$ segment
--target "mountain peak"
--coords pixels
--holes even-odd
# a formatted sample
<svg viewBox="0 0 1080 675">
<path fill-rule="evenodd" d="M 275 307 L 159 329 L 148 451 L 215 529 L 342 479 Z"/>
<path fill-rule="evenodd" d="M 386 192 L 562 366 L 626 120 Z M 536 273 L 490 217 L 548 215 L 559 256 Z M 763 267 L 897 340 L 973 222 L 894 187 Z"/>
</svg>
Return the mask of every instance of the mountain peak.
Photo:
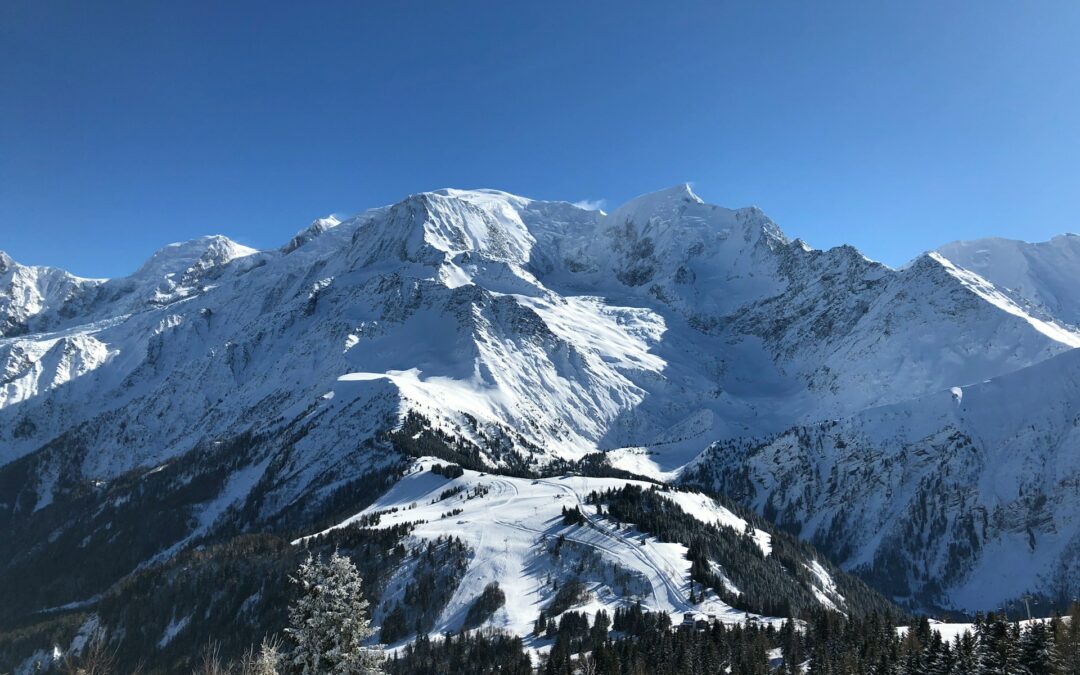
<svg viewBox="0 0 1080 675">
<path fill-rule="evenodd" d="M 437 195 L 441 197 L 459 198 L 477 204 L 487 202 L 497 201 L 510 204 L 516 207 L 523 207 L 532 201 L 531 199 L 500 190 L 488 188 L 470 189 L 445 188 L 422 194 Z"/>
<path fill-rule="evenodd" d="M 693 192 L 690 182 L 682 182 L 668 188 L 648 193 L 639 197 L 659 199 L 674 199 L 694 201 L 701 203 L 705 202 Z"/>
<path fill-rule="evenodd" d="M 703 200 L 693 193 L 689 183 L 682 183 L 663 190 L 644 194 L 634 198 L 615 209 L 609 217 L 616 222 L 647 222 L 655 217 L 664 219 L 674 216 L 682 209 L 691 204 L 704 204 Z"/>
<path fill-rule="evenodd" d="M 225 264 L 235 259 L 258 253 L 256 249 L 241 245 L 222 235 L 206 235 L 189 240 L 170 244 L 156 251 L 133 276 L 142 278 L 166 276 L 183 273 L 195 266 L 210 267 Z"/>
<path fill-rule="evenodd" d="M 295 251 L 258 252 L 216 235 L 161 248 L 136 275 L 98 284 L 16 264 L 0 278 L 0 417 L 0 485 L 17 485 L 21 506 L 6 513 L 12 531 L 26 532 L 27 556 L 13 568 L 11 551 L 0 551 L 0 596 L 24 580 L 5 571 L 65 559 L 66 582 L 25 600 L 26 613 L 83 599 L 148 560 L 146 569 L 220 532 L 315 527 L 355 485 L 405 488 L 371 507 L 416 501 L 425 510 L 386 514 L 384 524 L 429 518 L 428 534 L 462 533 L 481 551 L 473 560 L 501 561 L 506 533 L 525 564 L 544 555 L 539 571 L 558 581 L 592 549 L 571 547 L 561 563 L 543 547 L 565 499 L 590 495 L 592 485 L 567 494 L 568 480 L 511 482 L 482 470 L 558 470 L 584 455 L 603 452 L 614 467 L 666 479 L 694 476 L 681 468 L 714 441 L 721 450 L 694 463 L 693 472 L 735 471 L 713 487 L 736 496 L 752 479 L 757 508 L 793 523 L 821 523 L 820 533 L 855 532 L 843 544 L 888 572 L 924 569 L 938 560 L 982 584 L 996 581 L 979 566 L 1002 550 L 1035 551 L 1034 565 L 1010 562 L 1008 572 L 1038 590 L 1039 575 L 1069 561 L 1080 521 L 1075 454 L 1080 398 L 1071 356 L 1004 385 L 966 386 L 1025 369 L 1079 344 L 1066 330 L 1035 317 L 983 277 L 930 252 L 901 272 L 868 263 L 850 246 L 809 253 L 755 208 L 728 209 L 705 203 L 685 184 L 637 197 L 607 216 L 562 202 L 534 201 L 490 189 L 424 192 L 338 223 L 336 217 L 315 220 Z M 593 598 L 609 598 L 609 579 L 646 599 L 671 590 L 681 611 L 691 565 L 683 551 L 661 565 L 650 558 L 663 550 L 635 539 L 618 560 L 638 567 L 611 577 L 608 563 L 585 566 Z M 998 466 L 980 464 L 980 457 L 1006 457 L 1015 447 L 1024 464 L 1011 473 L 1043 471 L 1011 502 L 999 500 Z M 1049 256 L 1034 279 L 1041 298 L 1076 297 L 1075 268 Z M 992 397 L 1021 408 L 1003 434 L 955 426 Z M 463 457 L 477 469 L 454 478 L 425 469 L 401 476 L 404 456 L 430 449 L 447 462 Z M 471 566 L 443 617 L 459 617 L 501 566 Z M 990 528 L 953 564 L 949 544 L 965 541 L 1001 502 L 1000 535 Z M 948 541 L 916 511 L 920 502 L 949 515 Z M 527 631 L 546 597 L 531 596 L 513 621 Z M 388 572 L 387 588 L 410 584 L 412 564 Z M 919 549 L 896 547 L 877 533 L 935 543 Z M 442 498 L 450 481 L 467 479 L 474 494 Z M 699 499 L 671 491 L 668 495 L 716 521 Z M 509 595 L 552 586 L 531 578 L 506 589 Z M 572 536 L 595 540 L 596 528 L 559 527 Z M 860 410 L 918 402 L 858 420 Z M 941 475 L 956 486 L 935 502 Z M 100 478 L 110 489 L 87 491 L 76 487 Z M 964 501 L 991 483 L 985 501 Z M 108 569 L 86 564 L 98 559 L 117 563 Z"/>
<path fill-rule="evenodd" d="M 529 200 L 496 191 L 439 190 L 414 194 L 388 208 L 364 225 L 365 236 L 359 240 L 359 259 L 366 264 L 379 260 L 395 260 L 439 264 L 462 253 L 479 254 L 490 259 L 520 263 L 527 261 L 534 241 L 518 211 L 529 204 Z"/>
<path fill-rule="evenodd" d="M 300 231 L 284 246 L 280 249 L 283 253 L 287 254 L 299 248 L 321 234 L 340 225 L 343 222 L 336 216 L 332 214 L 326 217 L 315 219 L 309 226 Z"/>
</svg>

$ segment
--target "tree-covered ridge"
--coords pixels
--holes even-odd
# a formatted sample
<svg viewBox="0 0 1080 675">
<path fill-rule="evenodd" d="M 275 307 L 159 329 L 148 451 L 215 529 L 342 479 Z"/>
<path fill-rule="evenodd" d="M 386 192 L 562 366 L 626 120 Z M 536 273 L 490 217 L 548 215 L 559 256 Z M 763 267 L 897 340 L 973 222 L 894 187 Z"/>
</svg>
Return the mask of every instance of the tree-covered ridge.
<svg viewBox="0 0 1080 675">
<path fill-rule="evenodd" d="M 774 530 L 743 510 L 738 510 L 749 526 L 758 525 L 770 529 L 772 550 L 765 556 L 749 530 L 740 531 L 721 524 L 706 523 L 688 514 L 674 502 L 663 497 L 663 488 L 656 486 L 648 489 L 629 484 L 619 489 L 591 494 L 588 500 L 608 517 L 620 522 L 630 523 L 663 541 L 686 545 L 691 563 L 691 576 L 694 581 L 714 591 L 723 601 L 736 608 L 766 616 L 797 617 L 807 616 L 822 606 L 822 600 L 813 590 L 820 582 L 805 562 L 815 560 L 826 569 L 836 584 L 845 611 L 857 616 L 879 613 L 899 615 L 897 608 L 863 583 L 832 566 L 810 546 L 783 532 Z M 731 591 L 732 583 L 739 591 Z"/>
<path fill-rule="evenodd" d="M 353 553 L 388 544 L 404 532 L 381 531 L 347 528 L 337 535 L 316 541 L 307 549 L 324 551 L 316 557 L 299 547 L 290 547 L 299 565 L 289 591 L 288 573 L 275 581 L 262 577 L 264 584 L 281 584 L 281 596 L 290 606 L 282 629 L 268 629 L 246 646 L 228 641 L 228 628 L 216 627 L 209 642 L 180 641 L 188 655 L 185 666 L 144 669 L 144 664 L 117 650 L 116 635 L 101 625 L 85 649 L 61 662 L 46 664 L 42 672 L 112 675 L 140 672 L 191 672 L 195 675 L 292 675 L 389 673 L 395 675 L 459 673 L 509 673 L 513 675 L 667 675 L 728 673 L 795 675 L 1080 675 L 1080 605 L 1074 605 L 1070 617 L 1012 624 L 1001 615 L 978 616 L 969 630 L 948 641 L 925 617 L 902 629 L 894 612 L 850 616 L 818 607 L 801 620 L 791 619 L 781 624 L 750 622 L 730 624 L 700 620 L 673 627 L 669 614 L 644 611 L 639 603 L 615 610 L 613 617 L 601 610 L 592 615 L 569 610 L 537 627 L 538 646 L 551 645 L 546 655 L 531 654 L 522 638 L 487 629 L 464 631 L 434 641 L 424 634 L 385 661 L 373 639 L 365 593 L 379 585 L 360 579 L 358 566 L 348 557 L 325 549 L 348 543 Z M 229 558 L 249 560 L 280 550 L 271 539 L 248 538 L 244 546 L 211 553 L 207 558 L 216 573 L 238 573 L 243 567 L 229 567 Z M 493 584 L 482 593 L 476 606 L 493 607 L 502 592 Z M 203 617 L 192 617 L 199 635 L 206 635 Z M 423 550 L 402 555 L 424 555 Z"/>
</svg>

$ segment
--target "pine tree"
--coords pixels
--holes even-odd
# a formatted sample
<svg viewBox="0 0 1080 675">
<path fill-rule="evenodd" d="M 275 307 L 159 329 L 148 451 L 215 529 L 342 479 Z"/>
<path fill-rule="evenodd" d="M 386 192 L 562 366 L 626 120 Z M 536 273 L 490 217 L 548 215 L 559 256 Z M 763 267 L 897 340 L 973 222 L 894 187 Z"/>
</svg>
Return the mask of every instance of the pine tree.
<svg viewBox="0 0 1080 675">
<path fill-rule="evenodd" d="M 1010 625 L 1001 618 L 990 613 L 983 624 L 976 620 L 978 644 L 977 650 L 979 675 L 1014 675 L 1021 672 L 1019 637 L 1018 629 L 1015 624 Z"/>
<path fill-rule="evenodd" d="M 327 563 L 310 555 L 299 567 L 297 575 L 291 580 L 301 589 L 301 595 L 289 608 L 290 627 L 285 631 L 293 646 L 290 661 L 295 671 L 301 675 L 372 675 L 380 672 L 384 654 L 379 647 L 367 647 L 363 644 L 374 635 L 367 613 L 368 603 L 362 596 L 360 575 L 350 559 L 335 551 Z"/>
<path fill-rule="evenodd" d="M 1059 620 L 1055 621 L 1055 627 L 1057 651 L 1061 665 L 1061 672 L 1067 675 L 1080 675 L 1080 603 L 1073 603 L 1068 621 Z"/>
<path fill-rule="evenodd" d="M 534 623 L 533 634 L 540 637 L 546 629 L 547 623 L 545 613 L 542 608 L 539 613 L 538 617 Z"/>
<path fill-rule="evenodd" d="M 957 637 L 954 643 L 954 649 L 955 659 L 952 670 L 953 675 L 977 675 L 978 671 L 978 661 L 976 640 L 970 631 L 965 631 L 962 635 Z"/>
<path fill-rule="evenodd" d="M 609 614 L 604 610 L 599 610 L 595 617 L 593 627 L 590 632 L 590 638 L 594 646 L 603 642 L 607 639 L 611 624 Z"/>
<path fill-rule="evenodd" d="M 949 644 L 943 641 L 939 632 L 932 630 L 929 637 L 929 642 L 925 645 L 923 658 L 926 668 L 926 675 L 949 675 L 953 666 L 953 658 Z"/>
<path fill-rule="evenodd" d="M 795 673 L 799 671 L 799 666 L 804 660 L 802 645 L 800 639 L 800 635 L 796 628 L 793 620 L 789 619 L 783 623 L 779 633 L 779 637 L 785 673 Z"/>
<path fill-rule="evenodd" d="M 1029 626 L 1023 633 L 1020 644 L 1023 663 L 1031 675 L 1057 675 L 1062 667 L 1057 656 L 1053 632 L 1044 622 L 1036 622 Z"/>
</svg>

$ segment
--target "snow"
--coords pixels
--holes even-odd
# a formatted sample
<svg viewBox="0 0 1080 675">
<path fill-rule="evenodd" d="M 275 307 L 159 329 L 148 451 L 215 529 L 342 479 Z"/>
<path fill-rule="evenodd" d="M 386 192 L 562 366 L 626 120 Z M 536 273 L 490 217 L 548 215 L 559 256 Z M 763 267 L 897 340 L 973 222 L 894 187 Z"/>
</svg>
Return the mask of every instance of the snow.
<svg viewBox="0 0 1080 675">
<path fill-rule="evenodd" d="M 191 614 L 178 619 L 174 618 L 170 620 L 157 644 L 158 649 L 166 647 L 189 623 L 191 619 Z"/>
<path fill-rule="evenodd" d="M 83 332 L 70 332 L 42 336 L 36 339 L 26 339 L 0 340 L 0 364 L 4 365 L 7 375 L 0 385 L 0 408 L 10 406 L 40 395 L 45 391 L 54 390 L 102 366 L 118 352 L 95 337 L 95 326 L 90 326 Z"/>
<path fill-rule="evenodd" d="M 232 506 L 241 504 L 243 500 L 251 491 L 265 472 L 269 459 L 267 458 L 256 464 L 245 467 L 235 471 L 229 476 L 224 486 L 217 496 L 201 505 L 195 512 L 195 527 L 189 534 L 143 563 L 142 567 L 165 560 L 180 551 L 190 542 L 209 531 L 221 516 Z"/>
<path fill-rule="evenodd" d="M 614 307 L 606 304 L 601 297 L 575 296 L 554 298 L 517 296 L 518 302 L 538 313 L 548 327 L 560 337 L 581 347 L 583 351 L 596 354 L 601 360 L 621 370 L 648 371 L 659 375 L 668 364 L 652 350 L 668 330 L 663 317 L 647 309 Z"/>
<path fill-rule="evenodd" d="M 465 577 L 432 631 L 432 635 L 458 629 L 466 611 L 488 583 L 497 580 L 508 598 L 506 606 L 493 620 L 493 625 L 527 636 L 540 610 L 555 594 L 545 581 L 549 574 L 559 575 L 558 561 L 546 553 L 548 545 L 561 536 L 569 543 L 563 546 L 591 552 L 601 561 L 581 574 L 594 599 L 582 609 L 591 614 L 604 607 L 609 613 L 638 599 L 648 610 L 669 612 L 677 624 L 685 612 L 711 613 L 728 622 L 746 621 L 747 613 L 731 608 L 713 595 L 695 606 L 689 602 L 690 581 L 686 547 L 678 544 L 663 543 L 627 527 L 619 527 L 584 502 L 590 492 L 622 487 L 629 481 L 603 478 L 569 477 L 533 480 L 466 471 L 462 477 L 449 480 L 429 470 L 439 459 L 419 459 L 405 477 L 368 508 L 329 529 L 344 527 L 366 515 L 381 513 L 378 529 L 401 523 L 419 523 L 410 536 L 417 540 L 429 540 L 444 536 L 460 537 L 474 552 Z M 640 593 L 624 596 L 612 581 L 609 570 L 614 563 L 641 581 Z M 562 526 L 562 508 L 578 507 L 588 520 L 585 526 Z M 726 512 L 701 495 L 700 509 L 709 514 Z M 480 485 L 490 490 L 484 497 L 469 498 L 469 492 Z M 464 488 L 449 499 L 437 499 L 447 489 Z M 442 517 L 457 508 L 461 514 Z M 645 488 L 650 484 L 630 481 Z"/>
<path fill-rule="evenodd" d="M 894 271 L 845 246 L 823 251 L 789 239 L 761 210 L 707 205 L 685 184 L 634 199 L 608 213 L 491 190 L 438 190 L 344 219 L 320 218 L 278 250 L 257 251 L 216 235 L 164 247 L 127 278 L 88 281 L 55 269 L 24 266 L 0 254 L 0 466 L 76 430 L 86 451 L 71 471 L 106 482 L 128 471 L 156 468 L 208 441 L 264 434 L 274 488 L 264 501 L 265 517 L 391 460 L 383 433 L 414 412 L 434 428 L 493 455 L 491 448 L 511 448 L 544 462 L 606 451 L 614 466 L 656 479 L 676 481 L 688 466 L 724 461 L 703 453 L 716 440 L 778 438 L 752 465 L 763 494 L 787 477 L 797 492 L 835 480 L 856 513 L 851 565 L 868 562 L 902 517 L 922 478 L 945 474 L 926 457 L 946 460 L 956 495 L 975 495 L 949 515 L 951 527 L 966 513 L 995 513 L 988 551 L 1010 546 L 1010 586 L 978 560 L 950 585 L 958 602 L 977 602 L 986 591 L 1034 587 L 1059 562 L 1070 575 L 1069 556 L 1080 549 L 1080 501 L 1065 488 L 1077 482 L 1077 372 L 1070 355 L 1077 345 L 1075 237 L 1057 238 L 1047 245 L 991 244 L 943 249 Z M 243 499 L 258 476 L 246 464 L 222 495 L 200 506 L 188 532 L 201 531 Z M 837 419 L 851 442 L 846 452 L 822 436 L 819 455 L 803 459 L 789 428 L 805 429 Z M 827 497 L 798 507 L 808 535 L 841 509 Z M 957 430 L 977 442 L 979 464 L 943 453 L 942 444 Z M 38 508 L 49 508 L 56 467 L 43 466 L 35 486 Z M 1034 550 L 1018 534 L 1029 515 L 1035 519 Z M 720 523 L 729 516 L 689 503 L 698 517 Z M 1044 512 L 1024 500 L 1039 489 L 1047 492 Z M 643 546 L 658 562 L 668 553 Z"/>
<path fill-rule="evenodd" d="M 850 557 L 839 561 L 847 570 L 872 564 L 878 554 L 895 555 L 897 543 L 911 540 L 912 519 L 925 508 L 940 522 L 932 537 L 920 532 L 914 560 L 944 587 L 940 604 L 974 611 L 995 609 L 1001 603 L 1045 587 L 1076 590 L 1076 551 L 1080 550 L 1080 501 L 1073 486 L 1080 473 L 1080 351 L 1071 350 L 1028 368 L 959 389 L 953 388 L 906 402 L 874 408 L 831 423 L 793 430 L 768 442 L 737 468 L 746 467 L 758 495 L 757 508 L 772 494 L 773 507 L 782 510 L 795 499 L 801 500 L 793 514 L 802 524 L 802 537 L 831 535 L 836 546 L 850 547 Z M 989 517 L 974 533 L 980 545 L 962 562 L 961 573 L 948 578 L 950 548 L 956 537 L 972 536 L 964 520 L 982 512 Z M 830 529 L 834 517 L 844 516 L 842 529 Z M 789 486 L 784 492 L 774 491 L 777 484 Z"/>
<path fill-rule="evenodd" d="M 83 623 L 74 637 L 68 649 L 69 652 L 77 654 L 81 653 L 84 647 L 93 639 L 100 629 L 100 617 L 95 613 L 89 616 Z"/>
<path fill-rule="evenodd" d="M 156 251 L 151 257 L 133 276 L 137 278 L 158 278 L 181 274 L 202 263 L 224 264 L 236 259 L 256 254 L 257 250 L 236 243 L 221 235 L 210 235 L 183 242 L 172 243 Z"/>
<path fill-rule="evenodd" d="M 929 620 L 930 628 L 941 635 L 943 641 L 950 642 L 954 641 L 965 633 L 975 634 L 975 625 L 972 623 L 967 623 L 943 622 L 931 619 Z M 1048 618 L 1033 618 L 1020 620 L 1016 622 L 1022 629 L 1036 623 L 1047 623 L 1051 620 Z M 905 636 L 910 628 L 906 626 L 897 627 L 898 635 Z M 1068 622 L 1068 616 L 1063 619 Z"/>
<path fill-rule="evenodd" d="M 1080 276 L 1080 235 L 1064 234 L 1043 242 L 1034 243 L 998 238 L 949 243 L 936 251 L 956 265 L 979 275 L 1007 293 L 1019 303 L 1026 303 L 1064 324 L 1080 327 L 1080 296 L 1076 292 L 1076 281 Z"/>
<path fill-rule="evenodd" d="M 804 422 L 983 379 L 1043 359 L 1072 338 L 1001 303 L 978 306 L 977 328 L 950 332 L 948 322 L 938 322 L 944 356 L 930 343 L 913 356 L 910 345 L 927 342 L 922 327 L 897 332 L 896 296 L 926 297 L 912 281 L 847 251 L 819 252 L 787 239 L 758 209 L 728 210 L 703 203 L 685 184 L 634 199 L 608 215 L 563 203 L 535 201 L 492 190 L 445 190 L 420 194 L 347 220 L 319 219 L 280 252 L 258 252 L 215 235 L 165 247 L 130 277 L 108 281 L 69 318 L 60 319 L 58 300 L 27 309 L 49 321 L 74 323 L 72 359 L 54 372 L 44 360 L 58 333 L 39 332 L 0 342 L 0 365 L 16 375 L 0 379 L 0 429 L 6 407 L 23 401 L 30 412 L 58 385 L 65 385 L 63 412 L 32 438 L 4 438 L 0 462 L 10 461 L 70 427 L 144 397 L 183 402 L 159 421 L 140 413 L 143 436 L 163 439 L 155 447 L 126 452 L 118 439 L 104 439 L 91 465 L 112 475 L 142 464 L 158 465 L 202 434 L 221 437 L 261 401 L 281 401 L 265 418 L 290 410 L 311 414 L 310 403 L 341 384 L 378 376 L 396 389 L 398 419 L 411 410 L 430 416 L 437 427 L 477 442 L 507 426 L 547 456 L 573 458 L 592 451 L 611 451 L 616 465 L 669 481 L 716 438 L 765 435 Z M 866 280 L 893 278 L 898 289 L 879 303 L 891 311 L 857 331 L 813 345 L 794 327 L 790 344 L 768 344 L 755 334 L 774 311 L 761 303 L 794 284 L 787 269 L 814 280 L 819 267 L 864 266 Z M 747 316 L 719 334 L 699 331 L 693 323 L 732 312 Z M 652 274 L 652 282 L 635 287 L 618 279 Z M 480 420 L 483 430 L 464 431 L 463 413 Z M 976 357 L 989 339 L 1002 346 L 1000 353 Z M 820 285 L 809 284 L 813 307 L 825 301 Z M 205 406 L 222 397 L 219 414 L 205 417 Z M 882 344 L 882 324 L 891 324 L 896 338 Z M 352 387 L 349 396 L 366 400 L 366 388 Z M 192 429 L 186 419 L 205 419 L 206 429 Z M 949 296 L 941 315 L 956 317 Z"/>
<path fill-rule="evenodd" d="M 815 595 L 822 604 L 830 608 L 838 611 L 842 611 L 837 602 L 838 600 L 841 604 L 844 600 L 843 596 L 839 593 L 835 582 L 819 561 L 813 560 L 806 567 L 814 576 L 817 581 L 817 585 L 813 589 Z"/>
<path fill-rule="evenodd" d="M 1050 338 L 1072 348 L 1080 347 L 1080 329 L 1064 327 L 1052 322 L 1039 319 L 1026 312 L 998 288 L 975 273 L 958 267 L 939 253 L 931 252 L 929 256 L 940 263 L 953 275 L 962 281 L 969 288 L 990 304 L 1008 313 L 1021 318 L 1028 323 L 1036 330 Z"/>
<path fill-rule="evenodd" d="M 747 521 L 739 517 L 707 496 L 699 493 L 678 491 L 661 493 L 662 497 L 671 501 L 678 505 L 682 510 L 704 523 L 732 528 L 739 532 L 744 532 L 749 525 Z M 762 552 L 763 556 L 771 555 L 771 535 L 759 529 L 753 528 L 753 537 Z"/>
<path fill-rule="evenodd" d="M 680 467 L 673 469 L 669 468 L 670 453 L 661 454 L 643 447 L 631 447 L 629 448 L 620 448 L 607 452 L 605 456 L 612 467 L 623 470 L 635 475 L 649 478 L 661 482 L 674 482 L 680 474 Z M 681 464 L 676 460 L 675 464 Z"/>
<path fill-rule="evenodd" d="M 692 191 L 691 186 L 687 183 L 682 183 L 666 189 L 638 196 L 614 210 L 610 215 L 610 220 L 618 224 L 625 222 L 647 222 L 654 219 L 669 219 L 674 217 L 688 205 L 696 204 L 700 205 L 705 203 Z"/>
</svg>

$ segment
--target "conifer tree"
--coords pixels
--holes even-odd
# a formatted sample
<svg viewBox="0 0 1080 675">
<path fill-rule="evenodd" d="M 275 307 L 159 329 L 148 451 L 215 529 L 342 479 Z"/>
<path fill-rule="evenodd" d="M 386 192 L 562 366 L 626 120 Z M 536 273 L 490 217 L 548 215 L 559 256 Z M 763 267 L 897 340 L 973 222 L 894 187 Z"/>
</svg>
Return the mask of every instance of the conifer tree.
<svg viewBox="0 0 1080 675">
<path fill-rule="evenodd" d="M 383 654 L 381 648 L 364 645 L 375 634 L 367 615 L 368 603 L 362 596 L 360 575 L 351 560 L 335 551 L 327 562 L 309 555 L 292 580 L 300 589 L 301 595 L 289 608 L 290 627 L 285 632 L 293 645 L 290 658 L 293 669 L 301 675 L 371 675 L 381 672 Z"/>
<path fill-rule="evenodd" d="M 1020 644 L 1022 660 L 1030 675 L 1057 675 L 1060 671 L 1060 660 L 1057 655 L 1054 640 L 1054 635 L 1048 625 L 1042 622 L 1036 622 L 1029 626 L 1023 633 Z"/>
<path fill-rule="evenodd" d="M 952 675 L 977 675 L 978 671 L 978 661 L 976 641 L 974 637 L 970 631 L 965 631 L 963 634 L 957 637 L 954 643 L 954 650 L 955 659 L 952 671 Z"/>
<path fill-rule="evenodd" d="M 1080 603 L 1073 603 L 1068 621 L 1060 620 L 1056 621 L 1055 639 L 1061 666 L 1061 672 L 1067 675 L 1080 675 Z"/>
</svg>

